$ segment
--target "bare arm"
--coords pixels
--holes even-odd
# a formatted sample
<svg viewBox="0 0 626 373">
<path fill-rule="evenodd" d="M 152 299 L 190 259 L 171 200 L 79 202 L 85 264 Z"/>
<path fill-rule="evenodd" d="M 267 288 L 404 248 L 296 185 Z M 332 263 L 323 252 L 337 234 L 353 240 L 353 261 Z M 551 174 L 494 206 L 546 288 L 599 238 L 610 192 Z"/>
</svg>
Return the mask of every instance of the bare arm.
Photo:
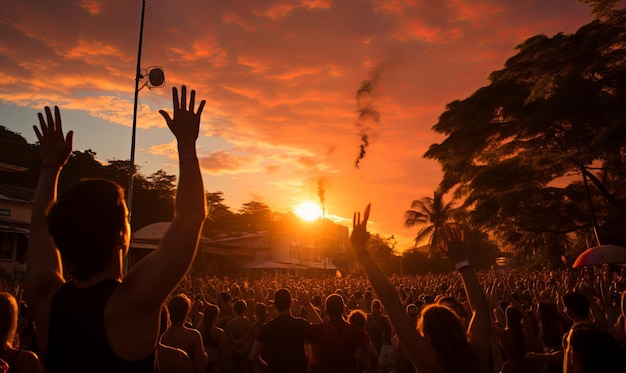
<svg viewBox="0 0 626 373">
<path fill-rule="evenodd" d="M 468 329 L 470 341 L 478 348 L 483 367 L 489 367 L 491 363 L 490 335 L 491 327 L 490 312 L 489 307 L 483 286 L 480 283 L 472 267 L 468 265 L 457 268 L 462 278 L 467 298 L 472 311 L 472 317 Z M 444 245 L 439 247 L 448 257 L 458 263 L 467 262 L 467 257 L 464 246 L 464 235 L 462 230 L 455 224 L 446 224 L 443 228 L 442 233 L 444 237 Z"/>
<path fill-rule="evenodd" d="M 395 289 L 387 277 L 369 254 L 366 247 L 370 235 L 366 227 L 370 210 L 370 204 L 365 209 L 362 221 L 360 213 L 355 213 L 353 220 L 353 231 L 351 235 L 351 242 L 361 265 L 365 271 L 372 286 L 378 295 L 380 300 L 387 312 L 390 320 L 401 344 L 418 372 L 440 372 L 441 368 L 435 350 L 430 344 L 416 329 L 411 323 Z"/>
<path fill-rule="evenodd" d="M 50 306 L 53 295 L 64 282 L 60 256 L 49 233 L 46 217 L 46 210 L 56 199 L 58 178 L 62 167 L 67 161 L 72 150 L 73 132 L 69 131 L 66 138 L 63 134 L 60 112 L 58 107 L 54 107 L 54 119 L 50 107 L 45 107 L 46 118 L 39 112 L 40 129 L 34 126 L 35 133 L 40 143 L 40 150 L 43 160 L 43 164 L 35 193 L 32 211 L 30 237 L 27 255 L 27 267 L 28 271 L 25 283 L 25 296 L 37 326 L 38 341 L 42 352 L 46 351 L 47 336 Z"/>
<path fill-rule="evenodd" d="M 187 89 L 183 86 L 180 101 L 177 88 L 173 88 L 174 118 L 161 111 L 170 129 L 177 139 L 180 175 L 176 195 L 175 215 L 158 248 L 134 266 L 110 298 L 107 307 L 105 317 L 112 322 L 106 325 L 109 340 L 115 352 L 121 357 L 131 360 L 146 357 L 157 343 L 161 305 L 173 289 L 174 290 L 190 267 L 196 252 L 200 231 L 206 214 L 203 184 L 195 147 L 195 143 L 199 133 L 200 117 L 205 101 L 201 102 L 195 113 L 195 91 L 191 91 L 189 106 L 187 102 Z"/>
<path fill-rule="evenodd" d="M 318 324 L 323 322 L 317 310 L 313 306 L 310 301 L 310 294 L 306 290 L 302 289 L 297 289 L 296 296 L 299 302 L 307 311 L 307 318 L 310 323 L 314 324 Z"/>
<path fill-rule="evenodd" d="M 173 97 L 174 115 L 172 119 L 164 110 L 160 111 L 177 140 L 179 160 L 179 181 L 176 193 L 175 215 L 158 249 L 153 252 L 132 268 L 123 283 L 126 288 L 126 295 L 136 306 L 139 315 L 146 310 L 159 309 L 163 301 L 177 285 L 188 270 L 195 255 L 200 232 L 206 213 L 203 182 L 196 153 L 195 143 L 199 133 L 200 118 L 205 102 L 201 101 L 196 113 L 194 112 L 195 100 L 195 91 L 191 91 L 189 104 L 187 109 L 187 89 L 183 85 L 180 101 L 177 88 L 173 88 Z"/>
</svg>

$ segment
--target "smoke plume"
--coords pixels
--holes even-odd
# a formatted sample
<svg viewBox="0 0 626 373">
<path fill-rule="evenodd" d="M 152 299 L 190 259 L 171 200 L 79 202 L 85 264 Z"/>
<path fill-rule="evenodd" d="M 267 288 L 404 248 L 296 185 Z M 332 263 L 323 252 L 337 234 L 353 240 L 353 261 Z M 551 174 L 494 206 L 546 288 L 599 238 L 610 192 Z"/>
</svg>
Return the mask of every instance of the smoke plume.
<svg viewBox="0 0 626 373">
<path fill-rule="evenodd" d="M 373 98 L 372 94 L 377 84 L 380 74 L 380 64 L 374 70 L 370 72 L 370 78 L 366 80 L 362 81 L 356 93 L 357 111 L 358 117 L 355 125 L 357 128 L 359 137 L 361 141 L 358 155 L 355 161 L 355 167 L 360 169 L 360 163 L 365 157 L 370 143 L 370 139 L 371 132 L 377 128 L 380 123 L 380 114 L 376 109 L 373 103 Z"/>
</svg>

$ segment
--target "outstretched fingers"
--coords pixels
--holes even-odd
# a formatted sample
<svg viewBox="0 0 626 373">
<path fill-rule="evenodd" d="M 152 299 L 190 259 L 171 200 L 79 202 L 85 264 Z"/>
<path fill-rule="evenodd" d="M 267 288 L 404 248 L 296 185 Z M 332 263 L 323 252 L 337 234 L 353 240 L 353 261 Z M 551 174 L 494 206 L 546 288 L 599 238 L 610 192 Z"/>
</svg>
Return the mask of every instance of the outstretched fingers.
<svg viewBox="0 0 626 373">
<path fill-rule="evenodd" d="M 363 222 L 365 226 L 366 225 L 369 219 L 370 211 L 371 207 L 371 203 L 368 203 L 368 204 L 365 209 L 364 214 Z"/>
<path fill-rule="evenodd" d="M 43 138 L 52 134 L 58 134 L 62 136 L 63 131 L 62 128 L 62 124 L 60 112 L 58 106 L 54 106 L 54 119 L 50 107 L 46 106 L 44 109 L 45 115 L 45 119 L 43 113 L 37 113 L 38 118 L 39 122 L 39 128 L 35 125 L 33 125 L 34 130 L 37 137 L 40 142 Z"/>
<path fill-rule="evenodd" d="M 185 112 L 187 109 L 187 90 L 185 85 L 182 85 L 181 90 L 180 109 L 184 110 Z"/>
<path fill-rule="evenodd" d="M 58 106 L 55 105 L 54 109 L 55 111 L 55 119 L 54 124 L 56 132 L 57 130 L 61 135 L 63 132 L 62 127 L 62 123 L 60 111 L 58 107 Z"/>
<path fill-rule="evenodd" d="M 52 113 L 49 107 L 47 107 L 46 105 L 45 110 L 47 121 L 47 131 L 49 132 L 53 132 L 55 129 L 55 125 L 54 120 L 52 116 Z"/>
<path fill-rule="evenodd" d="M 201 101 L 196 114 L 198 115 L 202 115 L 201 114 L 206 103 L 206 100 L 203 100 Z M 191 91 L 194 93 L 195 93 L 195 91 Z"/>
<path fill-rule="evenodd" d="M 367 223 L 369 219 L 371 204 L 371 203 L 366 206 L 366 207 L 363 214 L 363 218 L 361 220 L 361 212 L 355 212 L 353 216 L 353 228 L 362 227 L 366 227 Z"/>
<path fill-rule="evenodd" d="M 195 100 L 195 90 L 191 90 L 190 97 L 189 107 L 189 111 L 192 113 L 194 112 Z"/>
<path fill-rule="evenodd" d="M 174 110 L 179 109 L 180 109 L 180 104 L 178 91 L 177 87 L 173 87 L 172 89 L 173 107 Z"/>
</svg>

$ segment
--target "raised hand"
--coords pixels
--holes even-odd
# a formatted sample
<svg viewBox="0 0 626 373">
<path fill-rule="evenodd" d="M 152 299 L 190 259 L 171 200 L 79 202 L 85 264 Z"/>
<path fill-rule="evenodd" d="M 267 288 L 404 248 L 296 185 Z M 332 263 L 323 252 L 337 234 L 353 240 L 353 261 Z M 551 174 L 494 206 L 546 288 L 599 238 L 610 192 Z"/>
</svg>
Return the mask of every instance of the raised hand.
<svg viewBox="0 0 626 373">
<path fill-rule="evenodd" d="M 361 219 L 361 212 L 355 212 L 353 218 L 353 228 L 352 233 L 350 238 L 353 248 L 358 252 L 366 249 L 366 244 L 370 237 L 370 234 L 367 230 L 367 224 L 369 217 L 370 212 L 371 204 L 368 204 L 365 209 L 363 214 L 363 218 Z"/>
<path fill-rule="evenodd" d="M 45 109 L 46 119 L 42 113 L 38 113 L 40 125 L 40 130 L 35 124 L 33 127 L 40 144 L 40 150 L 43 161 L 43 165 L 47 167 L 54 166 L 62 167 L 67 161 L 72 151 L 73 143 L 73 131 L 69 131 L 64 138 L 60 112 L 57 106 L 54 107 L 55 114 L 53 119 L 50 107 L 46 106 Z"/>
<path fill-rule="evenodd" d="M 441 229 L 441 235 L 443 240 L 442 244 L 438 245 L 439 250 L 446 254 L 451 259 L 457 263 L 467 259 L 467 255 L 465 251 L 464 237 L 464 233 L 456 223 L 445 223 Z"/>
<path fill-rule="evenodd" d="M 201 114 L 205 105 L 206 101 L 202 100 L 199 105 L 197 110 L 194 114 L 195 100 L 195 90 L 191 90 L 189 105 L 187 108 L 187 89 L 184 84 L 181 88 L 181 93 L 180 101 L 177 87 L 173 87 L 173 119 L 165 110 L 159 110 L 159 112 L 164 118 L 168 126 L 177 139 L 179 144 L 191 142 L 193 145 L 199 134 L 199 129 Z"/>
</svg>

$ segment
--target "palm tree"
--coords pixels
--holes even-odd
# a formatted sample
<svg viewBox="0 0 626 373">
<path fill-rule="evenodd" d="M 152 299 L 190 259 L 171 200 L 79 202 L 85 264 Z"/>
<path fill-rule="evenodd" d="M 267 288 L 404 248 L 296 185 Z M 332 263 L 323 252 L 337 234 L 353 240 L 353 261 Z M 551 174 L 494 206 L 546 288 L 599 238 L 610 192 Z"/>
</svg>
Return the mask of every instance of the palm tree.
<svg viewBox="0 0 626 373">
<path fill-rule="evenodd" d="M 443 198 L 444 193 L 438 190 L 435 190 L 433 197 L 424 197 L 418 200 L 413 200 L 411 204 L 411 209 L 405 212 L 405 226 L 409 228 L 417 225 L 422 227 L 418 231 L 414 240 L 416 249 L 419 243 L 427 239 L 430 246 L 430 253 L 436 252 L 437 245 L 441 242 L 440 230 L 445 223 L 453 222 L 453 215 L 456 210 L 454 206 L 454 202 L 444 203 Z"/>
</svg>

